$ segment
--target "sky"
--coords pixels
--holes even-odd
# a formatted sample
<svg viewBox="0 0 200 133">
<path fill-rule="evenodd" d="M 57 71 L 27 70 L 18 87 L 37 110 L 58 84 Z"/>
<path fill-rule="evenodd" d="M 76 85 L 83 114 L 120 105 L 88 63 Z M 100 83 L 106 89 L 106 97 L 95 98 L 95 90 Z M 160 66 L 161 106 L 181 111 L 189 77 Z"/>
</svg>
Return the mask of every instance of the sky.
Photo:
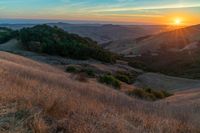
<svg viewBox="0 0 200 133">
<path fill-rule="evenodd" d="M 37 19 L 68 20 L 91 21 L 100 21 L 132 23 L 151 24 L 171 24 L 175 22 L 175 20 L 180 19 L 183 24 L 188 25 L 196 24 L 200 24 L 200 0 L 0 0 L 0 21 L 3 19 L 8 19 L 12 18 L 19 19 Z"/>
</svg>

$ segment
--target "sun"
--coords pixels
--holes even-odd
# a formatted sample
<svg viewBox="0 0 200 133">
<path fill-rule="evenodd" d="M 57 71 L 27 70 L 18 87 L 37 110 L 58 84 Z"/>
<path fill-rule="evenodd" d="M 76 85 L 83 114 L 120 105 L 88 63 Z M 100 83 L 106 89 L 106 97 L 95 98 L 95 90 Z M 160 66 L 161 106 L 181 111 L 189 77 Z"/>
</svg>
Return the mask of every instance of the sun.
<svg viewBox="0 0 200 133">
<path fill-rule="evenodd" d="M 182 24 L 182 20 L 180 18 L 176 18 L 175 20 L 174 18 L 174 25 L 180 26 Z"/>
</svg>

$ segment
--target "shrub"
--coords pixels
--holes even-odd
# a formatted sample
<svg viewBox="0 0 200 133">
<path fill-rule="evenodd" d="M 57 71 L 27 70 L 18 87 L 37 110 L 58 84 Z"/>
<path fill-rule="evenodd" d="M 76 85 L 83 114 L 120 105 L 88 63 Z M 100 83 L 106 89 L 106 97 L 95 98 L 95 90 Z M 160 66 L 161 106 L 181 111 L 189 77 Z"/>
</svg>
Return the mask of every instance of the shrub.
<svg viewBox="0 0 200 133">
<path fill-rule="evenodd" d="M 164 94 L 160 91 L 152 91 L 152 93 L 157 99 L 161 99 L 165 98 Z"/>
<path fill-rule="evenodd" d="M 87 76 L 91 77 L 95 77 L 96 75 L 94 70 L 89 68 L 86 68 L 81 71 L 87 74 Z"/>
<path fill-rule="evenodd" d="M 156 99 L 156 98 L 152 93 L 148 93 L 143 89 L 134 89 L 133 91 L 129 91 L 128 94 L 130 96 L 134 96 L 138 98 L 151 101 L 155 101 Z"/>
<path fill-rule="evenodd" d="M 123 82 L 130 84 L 130 80 L 128 76 L 124 75 L 119 75 L 115 76 L 117 79 Z"/>
<path fill-rule="evenodd" d="M 129 97 L 130 96 L 134 96 L 137 97 L 141 99 L 153 101 L 161 99 L 163 99 L 172 95 L 172 94 L 169 93 L 165 91 L 162 91 L 154 90 L 150 88 L 143 88 L 141 89 L 135 89 L 131 91 L 128 92 Z"/>
<path fill-rule="evenodd" d="M 74 66 L 69 66 L 66 68 L 66 72 L 73 73 L 74 73 L 78 74 L 76 73 L 83 74 L 88 77 L 92 78 L 96 76 L 95 71 L 93 69 L 89 68 L 83 68 L 76 66 L 78 67 Z"/>
<path fill-rule="evenodd" d="M 128 65 L 132 67 L 141 69 L 147 71 L 151 71 L 151 69 L 149 69 L 145 63 L 141 61 L 135 60 L 131 59 L 133 60 L 128 59 L 130 60 L 126 59 L 128 60 Z"/>
<path fill-rule="evenodd" d="M 74 66 L 69 66 L 66 68 L 66 72 L 75 73 L 79 72 L 79 70 Z"/>
<path fill-rule="evenodd" d="M 134 83 L 134 82 L 136 78 L 139 74 L 133 71 L 132 72 L 118 71 L 114 74 L 115 78 L 117 78 L 119 80 L 128 84 L 130 84 Z"/>
<path fill-rule="evenodd" d="M 120 89 L 121 85 L 119 80 L 118 80 L 114 77 L 111 75 L 102 75 L 104 76 L 100 76 L 99 81 L 99 82 L 104 83 L 108 85 L 110 85 L 117 89 Z"/>
</svg>

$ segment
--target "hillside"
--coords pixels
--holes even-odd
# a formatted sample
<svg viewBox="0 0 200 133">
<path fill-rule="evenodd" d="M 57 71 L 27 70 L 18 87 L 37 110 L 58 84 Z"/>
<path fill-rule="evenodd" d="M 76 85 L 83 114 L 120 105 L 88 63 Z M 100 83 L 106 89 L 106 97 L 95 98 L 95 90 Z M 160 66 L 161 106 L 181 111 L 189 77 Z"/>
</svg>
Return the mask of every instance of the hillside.
<svg viewBox="0 0 200 133">
<path fill-rule="evenodd" d="M 128 61 L 131 66 L 150 72 L 161 73 L 167 75 L 185 78 L 196 79 L 200 79 L 200 59 L 200 25 L 191 26 L 183 28 L 168 32 L 161 33 L 156 35 L 147 36 L 138 38 L 134 40 L 128 40 L 116 43 L 117 44 L 111 43 L 104 47 L 114 52 L 125 55 L 125 60 Z"/>
<path fill-rule="evenodd" d="M 161 50 L 174 51 L 180 51 L 185 49 L 186 50 L 191 48 L 194 49 L 197 47 L 199 47 L 200 35 L 200 25 L 196 25 L 194 26 L 186 27 L 171 31 L 149 36 L 140 37 L 136 39 L 128 39 L 120 41 L 116 41 L 109 44 L 104 48 L 106 48 L 114 52 L 124 54 L 129 56 L 134 55 L 139 55 L 150 52 L 157 53 Z"/>
<path fill-rule="evenodd" d="M 129 62 L 130 65 L 139 68 L 147 70 L 145 71 L 157 72 L 165 74 L 172 76 L 182 77 L 184 78 L 199 79 L 200 77 L 200 68 L 199 70 L 200 64 L 200 49 L 198 48 L 194 48 L 196 49 L 187 50 L 176 52 L 172 51 L 172 52 L 164 50 L 165 51 L 160 51 L 160 53 L 153 55 L 150 53 L 145 54 L 141 55 L 142 56 L 128 58 Z"/>
<path fill-rule="evenodd" d="M 129 133 L 138 132 L 136 133 L 152 132 L 156 133 L 164 132 L 169 133 L 178 132 L 197 133 L 200 131 L 199 126 L 199 105 L 187 100 L 181 101 L 181 105 L 177 100 L 173 105 L 173 99 L 157 101 L 153 103 L 144 101 L 129 97 L 122 93 L 104 85 L 100 84 L 93 80 L 89 80 L 88 82 L 81 82 L 71 78 L 70 74 L 66 73 L 59 69 L 45 64 L 36 62 L 20 56 L 4 52 L 0 52 L 0 102 L 0 106 L 8 110 L 5 112 L 0 111 L 0 132 L 6 132 L 10 130 L 14 132 L 60 132 L 83 133 L 103 133 L 101 132 Z M 200 98 L 194 95 L 196 101 Z M 196 89 L 193 93 L 197 93 Z M 176 96 L 180 96 L 179 92 Z"/>
<path fill-rule="evenodd" d="M 134 79 L 130 85 L 122 84 L 122 90 L 126 91 L 132 89 L 137 87 L 135 86 L 141 87 L 149 87 L 155 89 L 163 89 L 172 91 L 177 90 L 182 90 L 195 88 L 199 88 L 200 86 L 200 81 L 196 80 L 185 79 L 174 77 L 172 77 L 157 73 L 150 73 L 134 68 L 140 63 L 134 63 L 133 65 L 134 67 L 129 66 L 126 61 L 117 61 L 117 62 L 113 64 L 103 63 L 99 61 L 95 60 L 77 60 L 58 56 L 44 55 L 45 54 L 36 53 L 28 51 L 21 46 L 17 40 L 12 40 L 8 42 L 0 45 L 0 50 L 12 52 L 34 60 L 37 61 L 49 64 L 55 66 L 57 66 L 63 70 L 65 70 L 67 66 L 72 65 L 89 68 L 101 74 L 108 73 L 112 73 L 110 74 L 116 75 L 116 73 L 125 73 L 125 76 L 129 76 L 132 75 L 130 78 Z M 190 75 L 187 73 L 185 73 L 185 76 L 187 77 Z M 172 69 L 171 71 L 175 73 L 175 70 Z M 151 64 L 148 61 L 147 64 Z M 199 76 L 198 75 L 197 72 L 195 75 Z M 132 85 L 133 84 L 137 85 L 136 86 Z M 161 65 L 159 68 L 162 68 Z M 166 67 L 164 68 L 168 68 L 170 67 Z M 178 72 L 177 69 L 176 72 Z M 156 69 L 159 70 L 158 68 Z"/>
<path fill-rule="evenodd" d="M 38 25 L 31 28 L 24 28 L 18 31 L 18 39 L 21 43 L 27 50 L 39 53 L 45 53 L 51 55 L 57 55 L 65 57 L 73 58 L 78 59 L 87 59 L 91 58 L 105 62 L 109 62 L 110 63 L 115 62 L 116 58 L 115 55 L 110 52 L 105 50 L 101 47 L 97 45 L 97 43 L 89 38 L 84 38 L 79 36 L 75 34 L 71 34 L 57 27 L 51 27 L 47 25 Z"/>
</svg>

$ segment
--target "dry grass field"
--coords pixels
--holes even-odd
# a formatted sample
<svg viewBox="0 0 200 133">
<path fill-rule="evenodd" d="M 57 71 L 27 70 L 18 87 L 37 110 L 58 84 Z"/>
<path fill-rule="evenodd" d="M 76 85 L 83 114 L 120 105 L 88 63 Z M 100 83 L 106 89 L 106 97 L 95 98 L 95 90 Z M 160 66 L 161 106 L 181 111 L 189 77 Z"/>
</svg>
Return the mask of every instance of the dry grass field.
<svg viewBox="0 0 200 133">
<path fill-rule="evenodd" d="M 26 133 L 30 132 L 41 133 L 99 133 L 200 133 L 200 108 L 199 95 L 188 96 L 186 92 L 178 93 L 171 97 L 165 100 L 154 102 L 148 102 L 129 97 L 123 93 L 101 84 L 93 80 L 89 80 L 86 82 L 81 82 L 70 78 L 70 74 L 46 64 L 39 63 L 20 56 L 4 52 L 0 52 L 0 105 L 16 105 L 16 111 L 15 113 L 7 111 L 9 113 L 0 116 L 0 132 L 3 133 L 13 132 L 18 133 Z M 185 100 L 176 100 L 176 95 L 178 98 L 186 96 Z M 200 92 L 195 90 L 193 93 Z"/>
</svg>

